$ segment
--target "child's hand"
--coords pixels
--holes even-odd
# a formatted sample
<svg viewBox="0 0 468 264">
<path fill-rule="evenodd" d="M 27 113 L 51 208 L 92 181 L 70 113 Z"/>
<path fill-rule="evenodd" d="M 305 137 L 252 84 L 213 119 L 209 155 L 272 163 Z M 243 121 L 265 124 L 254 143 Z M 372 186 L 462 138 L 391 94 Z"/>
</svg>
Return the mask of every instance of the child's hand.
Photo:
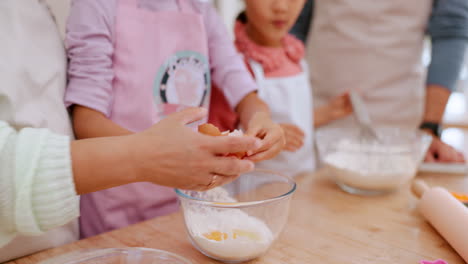
<svg viewBox="0 0 468 264">
<path fill-rule="evenodd" d="M 328 105 L 330 117 L 331 120 L 335 120 L 343 118 L 347 116 L 353 112 L 353 110 L 349 95 L 349 93 L 345 93 L 341 95 L 336 97 L 335 97 L 330 101 Z"/>
<path fill-rule="evenodd" d="M 251 119 L 248 124 L 246 135 L 253 136 L 262 139 L 261 143 L 262 143 L 261 147 L 254 152 L 251 151 L 247 152 L 247 159 L 256 162 L 273 158 L 275 156 L 283 150 L 285 143 L 284 132 L 280 125 L 273 122 L 267 113 L 263 112 L 257 112 Z"/>
<path fill-rule="evenodd" d="M 294 152 L 300 149 L 304 144 L 304 139 L 305 135 L 303 131 L 298 127 L 296 125 L 290 124 L 280 124 L 284 132 L 286 144 L 284 148 L 284 150 L 292 152 Z"/>
<path fill-rule="evenodd" d="M 343 118 L 347 116 L 353 112 L 353 110 L 349 96 L 349 93 L 345 93 L 341 95 L 333 98 L 325 105 L 318 107 L 314 109 L 314 126 L 319 127 L 327 124 L 333 121 Z"/>
</svg>

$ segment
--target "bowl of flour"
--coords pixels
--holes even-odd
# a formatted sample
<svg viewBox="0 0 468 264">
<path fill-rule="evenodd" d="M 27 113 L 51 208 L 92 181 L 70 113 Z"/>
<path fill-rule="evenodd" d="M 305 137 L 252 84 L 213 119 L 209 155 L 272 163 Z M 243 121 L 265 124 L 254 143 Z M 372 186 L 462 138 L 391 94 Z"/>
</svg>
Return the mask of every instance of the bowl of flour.
<svg viewBox="0 0 468 264">
<path fill-rule="evenodd" d="M 289 177 L 266 170 L 257 170 L 251 173 L 243 174 L 234 181 L 224 186 L 204 192 L 176 190 L 179 198 L 189 239 L 196 249 L 208 257 L 227 263 L 239 263 L 255 259 L 264 255 L 276 240 L 286 225 L 288 218 L 290 199 L 296 188 L 296 184 Z"/>
<path fill-rule="evenodd" d="M 372 195 L 387 193 L 396 190 L 409 181 L 416 175 L 417 170 L 425 155 L 432 140 L 431 136 L 419 131 L 398 129 L 382 128 L 377 130 L 378 140 L 363 140 L 360 136 L 359 131 L 346 131 L 350 133 L 344 135 L 342 131 L 330 130 L 319 131 L 317 134 L 317 144 L 319 151 L 321 160 L 327 169 L 327 173 L 344 191 L 355 194 Z"/>
</svg>

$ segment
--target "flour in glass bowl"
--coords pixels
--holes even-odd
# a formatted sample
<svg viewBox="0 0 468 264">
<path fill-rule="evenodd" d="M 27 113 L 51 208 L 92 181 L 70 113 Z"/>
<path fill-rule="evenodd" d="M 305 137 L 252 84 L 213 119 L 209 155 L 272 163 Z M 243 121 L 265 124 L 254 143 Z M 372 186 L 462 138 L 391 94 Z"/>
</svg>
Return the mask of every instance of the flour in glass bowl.
<svg viewBox="0 0 468 264">
<path fill-rule="evenodd" d="M 199 249 L 212 257 L 226 261 L 242 261 L 252 259 L 260 256 L 267 251 L 274 239 L 271 231 L 265 223 L 261 220 L 248 214 L 240 209 L 234 208 L 216 208 L 201 205 L 191 207 L 185 212 L 186 216 L 186 223 L 193 241 Z M 219 187 L 203 193 L 203 200 L 222 202 L 227 202 L 232 203 L 237 201 L 229 195 L 225 189 Z"/>
<path fill-rule="evenodd" d="M 336 181 L 354 188 L 370 190 L 389 190 L 397 187 L 411 179 L 415 174 L 417 167 L 417 161 L 413 156 L 410 147 L 404 144 L 398 145 L 383 145 L 376 142 L 358 141 L 352 141 L 348 139 L 342 139 L 337 144 L 335 150 L 330 152 L 324 157 L 324 161 L 332 170 Z"/>
</svg>

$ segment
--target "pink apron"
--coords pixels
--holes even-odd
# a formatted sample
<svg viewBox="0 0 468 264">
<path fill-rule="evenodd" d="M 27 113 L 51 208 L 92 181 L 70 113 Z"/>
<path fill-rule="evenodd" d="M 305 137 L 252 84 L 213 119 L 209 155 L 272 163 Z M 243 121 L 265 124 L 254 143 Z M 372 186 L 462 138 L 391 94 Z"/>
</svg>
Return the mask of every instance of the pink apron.
<svg viewBox="0 0 468 264">
<path fill-rule="evenodd" d="M 147 129 L 166 115 L 188 106 L 209 106 L 210 80 L 207 38 L 202 16 L 196 12 L 188 0 L 178 0 L 179 11 L 157 11 L 141 8 L 138 0 L 120 0 L 116 16 L 114 64 L 113 102 L 110 119 L 123 127 L 136 132 Z M 148 183 L 136 183 L 84 195 L 81 201 L 81 237 L 87 237 L 176 211 L 178 207 L 176 196 L 172 188 L 159 186 Z"/>
</svg>

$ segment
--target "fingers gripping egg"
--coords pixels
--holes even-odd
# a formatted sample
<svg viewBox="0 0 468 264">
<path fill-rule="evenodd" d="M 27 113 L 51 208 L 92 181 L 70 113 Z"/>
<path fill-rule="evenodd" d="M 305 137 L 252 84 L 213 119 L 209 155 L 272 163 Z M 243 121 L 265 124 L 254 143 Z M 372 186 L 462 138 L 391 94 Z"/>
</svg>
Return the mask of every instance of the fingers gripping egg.
<svg viewBox="0 0 468 264">
<path fill-rule="evenodd" d="M 198 127 L 198 131 L 203 134 L 211 136 L 243 136 L 243 135 L 242 131 L 238 130 L 234 130 L 233 132 L 225 131 L 226 132 L 221 132 L 218 127 L 214 126 L 213 124 L 212 124 L 207 123 L 203 124 Z M 240 159 L 246 157 L 246 152 L 236 152 L 238 153 L 233 153 L 226 155 L 229 156 L 234 156 Z"/>
</svg>

